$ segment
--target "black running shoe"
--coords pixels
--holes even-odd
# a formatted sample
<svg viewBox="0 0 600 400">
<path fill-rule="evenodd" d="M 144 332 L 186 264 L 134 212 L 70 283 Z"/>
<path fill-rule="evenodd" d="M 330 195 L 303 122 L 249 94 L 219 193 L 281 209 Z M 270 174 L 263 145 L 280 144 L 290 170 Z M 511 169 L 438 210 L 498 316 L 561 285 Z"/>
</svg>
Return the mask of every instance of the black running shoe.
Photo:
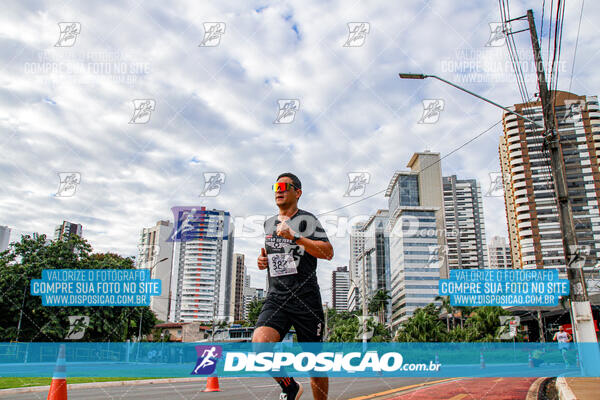
<svg viewBox="0 0 600 400">
<path fill-rule="evenodd" d="M 286 392 L 281 392 L 279 400 L 299 400 L 303 392 L 303 388 L 301 384 L 298 382 L 296 382 L 296 386 L 292 385 L 291 386 Z"/>
</svg>

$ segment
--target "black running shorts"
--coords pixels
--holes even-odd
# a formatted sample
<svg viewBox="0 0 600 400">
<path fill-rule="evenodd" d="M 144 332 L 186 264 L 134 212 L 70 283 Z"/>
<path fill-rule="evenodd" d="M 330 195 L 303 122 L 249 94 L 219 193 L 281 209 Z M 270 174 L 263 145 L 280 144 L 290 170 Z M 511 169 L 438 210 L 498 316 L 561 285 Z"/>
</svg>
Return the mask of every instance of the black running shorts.
<svg viewBox="0 0 600 400">
<path fill-rule="evenodd" d="M 321 342 L 323 338 L 323 331 L 325 326 L 324 319 L 325 321 L 320 295 L 308 296 L 301 298 L 292 297 L 285 299 L 281 299 L 270 296 L 267 297 L 257 321 L 256 327 L 267 326 L 276 329 L 279 333 L 281 339 L 283 339 L 293 325 L 296 332 L 298 342 Z"/>
</svg>

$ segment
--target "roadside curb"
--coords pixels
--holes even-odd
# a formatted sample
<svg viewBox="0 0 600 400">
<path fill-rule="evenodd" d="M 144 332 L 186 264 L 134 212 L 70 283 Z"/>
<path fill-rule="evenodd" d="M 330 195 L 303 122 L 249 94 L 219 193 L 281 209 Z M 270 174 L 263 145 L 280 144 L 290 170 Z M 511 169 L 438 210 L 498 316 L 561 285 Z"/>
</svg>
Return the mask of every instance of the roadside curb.
<svg viewBox="0 0 600 400">
<path fill-rule="evenodd" d="M 566 381 L 565 377 L 558 377 L 556 381 L 556 387 L 558 392 L 559 400 L 577 400 L 576 396 L 574 394 L 568 385 Z"/>
<path fill-rule="evenodd" d="M 105 387 L 128 386 L 133 386 L 151 384 L 178 383 L 185 382 L 192 382 L 203 383 L 207 380 L 204 376 L 203 378 L 175 378 L 139 380 L 117 381 L 96 382 L 84 383 L 68 384 L 66 389 L 75 389 L 98 388 Z M 51 386 L 31 386 L 33 387 L 13 388 L 0 390 L 0 397 L 21 393 L 47 392 Z"/>
<path fill-rule="evenodd" d="M 549 379 L 545 377 L 541 377 L 534 381 L 534 382 L 530 387 L 526 397 L 526 400 L 536 400 L 538 399 L 538 395 L 540 388 L 540 386 L 544 380 Z"/>
</svg>

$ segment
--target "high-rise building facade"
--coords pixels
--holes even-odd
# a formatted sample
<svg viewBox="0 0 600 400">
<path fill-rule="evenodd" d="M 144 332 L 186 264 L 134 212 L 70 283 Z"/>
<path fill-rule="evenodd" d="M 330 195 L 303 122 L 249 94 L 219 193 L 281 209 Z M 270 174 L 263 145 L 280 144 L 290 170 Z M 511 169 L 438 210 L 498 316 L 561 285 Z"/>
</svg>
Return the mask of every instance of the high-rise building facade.
<svg viewBox="0 0 600 400">
<path fill-rule="evenodd" d="M 400 324 L 412 316 L 415 310 L 435 301 L 437 295 L 440 275 L 447 272 L 445 260 L 440 255 L 440 250 L 445 247 L 445 230 L 442 183 L 439 153 L 423 152 L 414 154 L 408 165 L 410 171 L 396 172 L 390 182 L 385 195 L 389 198 L 389 237 L 392 305 L 391 316 L 392 329 L 396 330 Z"/>
<path fill-rule="evenodd" d="M 358 262 L 358 258 L 360 257 L 364 250 L 364 231 L 363 233 L 364 222 L 358 222 L 351 227 L 350 240 L 350 247 L 349 270 L 351 274 L 351 279 L 354 281 L 359 281 L 361 272 L 361 267 Z"/>
<path fill-rule="evenodd" d="M 233 258 L 233 263 L 232 280 L 230 289 L 231 291 L 230 298 L 232 299 L 230 308 L 230 312 L 234 321 L 244 320 L 244 304 L 245 306 L 244 292 L 246 273 L 245 258 L 244 254 L 234 253 Z"/>
<path fill-rule="evenodd" d="M 348 267 L 344 266 L 345 267 L 337 267 L 337 269 L 332 272 L 332 307 L 338 311 L 348 311 L 348 295 L 350 284 L 350 279 L 349 274 Z"/>
<path fill-rule="evenodd" d="M 176 226 L 186 225 L 186 240 L 174 241 L 173 260 L 171 311 L 169 320 L 173 322 L 187 322 L 196 321 L 209 322 L 214 320 L 225 321 L 233 321 L 230 312 L 231 304 L 230 289 L 232 278 L 233 250 L 234 232 L 232 219 L 229 212 L 202 207 L 193 213 L 182 213 Z"/>
<path fill-rule="evenodd" d="M 55 229 L 54 240 L 67 240 L 72 235 L 76 235 L 82 238 L 82 225 L 73 223 L 67 221 L 63 221 L 62 225 L 57 225 Z"/>
<path fill-rule="evenodd" d="M 168 240 L 173 230 L 173 222 L 161 220 L 156 223 L 156 225 L 148 228 L 143 228 L 140 234 L 138 249 L 138 256 L 136 260 L 136 267 L 142 269 L 150 269 L 152 279 L 160 279 L 161 283 L 162 293 L 158 296 L 151 296 L 150 309 L 154 311 L 158 319 L 162 321 L 167 321 L 169 312 L 171 294 L 171 279 L 173 248 L 173 242 Z"/>
<path fill-rule="evenodd" d="M 7 249 L 9 244 L 10 240 L 11 229 L 7 226 L 0 226 L 0 252 L 1 252 Z"/>
<path fill-rule="evenodd" d="M 511 248 L 507 243 L 505 237 L 493 236 L 488 245 L 488 263 L 490 268 L 499 269 L 508 269 L 512 268 L 511 252 Z"/>
<path fill-rule="evenodd" d="M 443 177 L 444 208 L 447 246 L 445 253 L 449 269 L 486 268 L 488 263 L 483 207 L 481 192 L 478 182 L 474 179 L 457 179 L 456 175 Z"/>
<path fill-rule="evenodd" d="M 503 133 L 499 148 L 512 259 L 514 268 L 558 268 L 565 272 L 565 263 L 561 231 L 558 216 L 558 212 L 551 172 L 549 154 L 541 130 L 511 114 L 505 113 L 503 119 Z M 582 253 L 586 257 L 584 269 L 589 274 L 597 264 L 600 247 L 600 215 L 598 205 L 600 198 L 600 160 L 598 156 L 600 151 L 600 115 L 597 96 L 578 96 L 569 92 L 557 91 L 552 93 L 555 99 L 556 124 L 560 147 L 563 156 L 568 189 L 568 197 L 572 207 L 576 237 Z M 524 104 L 517 104 L 511 109 L 543 124 L 541 103 L 538 101 Z"/>
</svg>

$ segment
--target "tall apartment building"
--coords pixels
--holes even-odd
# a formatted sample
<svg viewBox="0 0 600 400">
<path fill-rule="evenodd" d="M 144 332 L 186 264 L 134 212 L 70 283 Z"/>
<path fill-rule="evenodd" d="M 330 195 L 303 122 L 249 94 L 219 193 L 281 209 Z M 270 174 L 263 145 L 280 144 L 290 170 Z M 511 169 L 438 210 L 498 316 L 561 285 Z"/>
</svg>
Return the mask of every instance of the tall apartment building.
<svg viewBox="0 0 600 400">
<path fill-rule="evenodd" d="M 182 322 L 222 320 L 233 321 L 230 312 L 231 297 L 230 289 L 232 278 L 232 274 L 234 231 L 232 219 L 229 212 L 202 207 L 193 213 L 183 211 L 178 214 L 176 228 L 185 225 L 186 229 L 185 239 L 174 241 L 173 258 L 173 270 L 171 286 L 172 290 L 170 322 Z"/>
<path fill-rule="evenodd" d="M 348 267 L 344 266 L 345 267 L 337 267 L 337 269 L 332 272 L 332 307 L 338 311 L 348 311 L 348 295 L 350 284 L 350 279 L 349 274 Z"/>
<path fill-rule="evenodd" d="M 389 210 L 380 209 L 365 222 L 361 230 L 363 238 L 363 253 L 359 258 L 363 255 L 365 256 L 368 296 L 371 296 L 379 290 L 389 290 L 391 276 L 389 266 L 389 236 L 388 232 Z M 363 267 L 359 265 L 359 270 Z"/>
<path fill-rule="evenodd" d="M 231 300 L 230 309 L 230 313 L 234 321 L 244 320 L 244 303 L 245 305 L 244 293 L 246 274 L 245 258 L 244 254 L 234 253 L 233 258 L 233 263 L 232 280 L 230 288 L 231 292 L 230 296 Z"/>
<path fill-rule="evenodd" d="M 76 235 L 82 238 L 82 225 L 73 223 L 67 221 L 63 221 L 62 225 L 57 225 L 55 229 L 54 240 L 67 240 L 72 235 Z"/>
<path fill-rule="evenodd" d="M 510 246 L 506 243 L 506 239 L 504 237 L 494 236 L 491 240 L 488 245 L 488 264 L 490 268 L 499 269 L 508 269 L 512 268 L 511 251 Z"/>
<path fill-rule="evenodd" d="M 486 268 L 488 263 L 483 207 L 480 185 L 475 179 L 457 179 L 456 175 L 443 177 L 444 210 L 447 244 L 446 255 L 449 269 Z"/>
<path fill-rule="evenodd" d="M 416 309 L 433 302 L 438 293 L 438 284 L 441 274 L 447 274 L 447 267 L 444 258 L 440 256 L 440 249 L 446 248 L 445 236 L 444 211 L 442 183 L 439 153 L 423 152 L 414 154 L 408 164 L 410 171 L 396 172 L 389 183 L 385 196 L 389 198 L 389 236 L 392 305 L 391 316 L 392 329 L 396 330 L 400 324 L 413 315 Z"/>
<path fill-rule="evenodd" d="M 364 236 L 363 232 L 364 222 L 358 222 L 351 227 L 350 240 L 350 248 L 349 269 L 353 281 L 359 281 L 361 272 L 361 267 L 358 262 L 358 258 L 360 257 L 364 250 Z"/>
<path fill-rule="evenodd" d="M 161 220 L 156 223 L 156 225 L 148 228 L 143 228 L 140 234 L 138 249 L 138 256 L 136 260 L 136 267 L 142 269 L 150 269 L 152 279 L 160 279 L 161 283 L 162 293 L 158 296 L 151 296 L 150 309 L 154 311 L 158 319 L 162 321 L 168 321 L 169 308 L 171 295 L 171 278 L 173 247 L 173 242 L 169 238 L 173 230 L 173 222 Z"/>
<path fill-rule="evenodd" d="M 556 268 L 565 269 L 565 262 L 553 182 L 550 173 L 549 153 L 543 146 L 542 130 L 532 128 L 531 124 L 511 114 L 505 113 L 503 117 L 503 133 L 499 145 L 510 245 L 514 268 Z M 597 96 L 580 96 L 562 91 L 555 91 L 556 126 L 565 165 L 565 172 L 568 188 L 568 197 L 572 206 L 575 228 L 578 244 L 586 255 L 584 270 L 589 273 L 598 263 L 598 253 L 600 249 L 600 216 L 598 205 L 600 198 L 600 172 L 599 168 L 600 136 L 600 115 Z M 516 104 L 512 109 L 536 121 L 543 122 L 541 103 L 537 101 L 525 104 Z"/>
<path fill-rule="evenodd" d="M 262 288 L 251 287 L 251 278 L 250 274 L 246 274 L 244 282 L 244 320 L 248 320 L 249 308 L 251 302 L 256 299 L 260 300 L 266 297 L 265 292 Z"/>
<path fill-rule="evenodd" d="M 1 252 L 7 249 L 9 244 L 10 240 L 11 229 L 7 226 L 0 226 L 0 252 Z"/>
</svg>

